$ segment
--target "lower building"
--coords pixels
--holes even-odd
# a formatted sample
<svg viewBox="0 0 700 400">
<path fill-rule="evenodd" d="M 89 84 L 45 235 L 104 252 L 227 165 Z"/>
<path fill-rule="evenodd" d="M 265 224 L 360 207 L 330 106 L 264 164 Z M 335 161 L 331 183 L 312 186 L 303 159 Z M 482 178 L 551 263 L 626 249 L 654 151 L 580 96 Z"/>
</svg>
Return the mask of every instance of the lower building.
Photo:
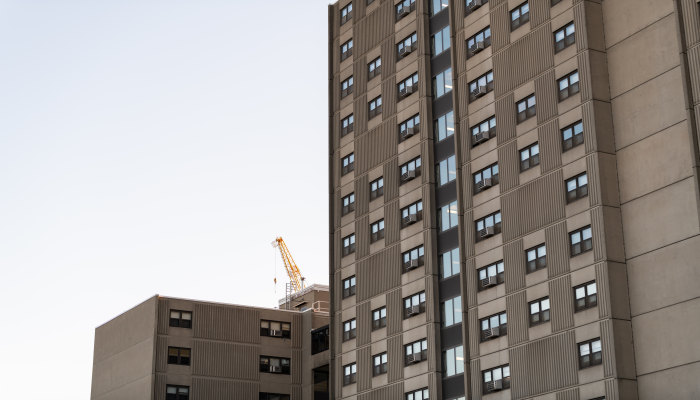
<svg viewBox="0 0 700 400">
<path fill-rule="evenodd" d="M 211 400 L 215 399 L 276 400 L 328 399 L 329 363 L 329 337 L 327 304 L 328 287 L 313 285 L 280 305 L 280 309 L 261 308 L 158 296 L 154 296 L 96 329 L 95 338 L 91 400 Z"/>
</svg>

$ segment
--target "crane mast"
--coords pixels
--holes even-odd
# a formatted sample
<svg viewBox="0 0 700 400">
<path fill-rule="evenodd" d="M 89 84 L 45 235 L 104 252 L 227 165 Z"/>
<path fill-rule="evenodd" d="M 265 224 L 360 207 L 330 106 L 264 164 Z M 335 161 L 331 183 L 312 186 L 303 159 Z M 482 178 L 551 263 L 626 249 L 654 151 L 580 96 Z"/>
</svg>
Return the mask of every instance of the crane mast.
<svg viewBox="0 0 700 400">
<path fill-rule="evenodd" d="M 285 268 L 290 280 L 290 285 L 292 293 L 293 293 L 303 290 L 304 280 L 291 254 L 284 241 L 281 237 L 277 237 L 272 243 L 272 246 L 279 249 Z"/>
</svg>

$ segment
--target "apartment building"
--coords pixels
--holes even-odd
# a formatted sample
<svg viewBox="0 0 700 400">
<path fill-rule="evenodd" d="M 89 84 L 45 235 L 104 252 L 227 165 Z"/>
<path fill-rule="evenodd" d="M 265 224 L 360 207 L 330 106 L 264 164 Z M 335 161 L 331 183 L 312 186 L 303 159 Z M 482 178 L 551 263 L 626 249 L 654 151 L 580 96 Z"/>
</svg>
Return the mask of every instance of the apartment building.
<svg viewBox="0 0 700 400">
<path fill-rule="evenodd" d="M 219 399 L 274 400 L 329 399 L 329 360 L 328 293 L 327 286 L 313 285 L 291 298 L 292 304 L 280 303 L 280 309 L 260 308 L 156 296 L 149 299 L 96 329 L 91 400 L 215 400 Z"/>
<path fill-rule="evenodd" d="M 700 237 L 697 121 L 700 116 L 700 8 L 694 0 L 342 0 L 329 6 L 329 146 L 331 333 L 331 398 L 336 399 L 543 399 L 559 400 L 622 399 L 700 399 Z"/>
</svg>

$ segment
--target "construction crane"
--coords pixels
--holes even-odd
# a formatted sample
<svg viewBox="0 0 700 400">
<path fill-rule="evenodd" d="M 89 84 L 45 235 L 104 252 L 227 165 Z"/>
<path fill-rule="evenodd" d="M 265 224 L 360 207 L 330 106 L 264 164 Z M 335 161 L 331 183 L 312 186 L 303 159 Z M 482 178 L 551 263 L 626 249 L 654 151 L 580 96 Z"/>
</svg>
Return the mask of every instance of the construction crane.
<svg viewBox="0 0 700 400">
<path fill-rule="evenodd" d="M 302 290 L 304 287 L 304 278 L 301 274 L 288 249 L 284 241 L 281 237 L 277 237 L 271 244 L 274 247 L 279 249 L 284 265 L 290 280 L 289 287 L 292 294 Z"/>
</svg>

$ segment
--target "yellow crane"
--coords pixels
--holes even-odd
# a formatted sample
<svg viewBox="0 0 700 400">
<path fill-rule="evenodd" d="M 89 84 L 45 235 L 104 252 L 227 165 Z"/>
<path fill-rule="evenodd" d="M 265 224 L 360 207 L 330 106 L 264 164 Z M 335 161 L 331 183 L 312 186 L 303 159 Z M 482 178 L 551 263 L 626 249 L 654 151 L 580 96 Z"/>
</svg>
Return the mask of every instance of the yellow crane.
<svg viewBox="0 0 700 400">
<path fill-rule="evenodd" d="M 301 291 L 304 287 L 304 280 L 297 266 L 282 237 L 278 237 L 270 244 L 274 247 L 279 249 L 285 268 L 290 280 L 290 287 L 292 294 Z M 276 277 L 275 282 L 276 284 Z"/>
</svg>

